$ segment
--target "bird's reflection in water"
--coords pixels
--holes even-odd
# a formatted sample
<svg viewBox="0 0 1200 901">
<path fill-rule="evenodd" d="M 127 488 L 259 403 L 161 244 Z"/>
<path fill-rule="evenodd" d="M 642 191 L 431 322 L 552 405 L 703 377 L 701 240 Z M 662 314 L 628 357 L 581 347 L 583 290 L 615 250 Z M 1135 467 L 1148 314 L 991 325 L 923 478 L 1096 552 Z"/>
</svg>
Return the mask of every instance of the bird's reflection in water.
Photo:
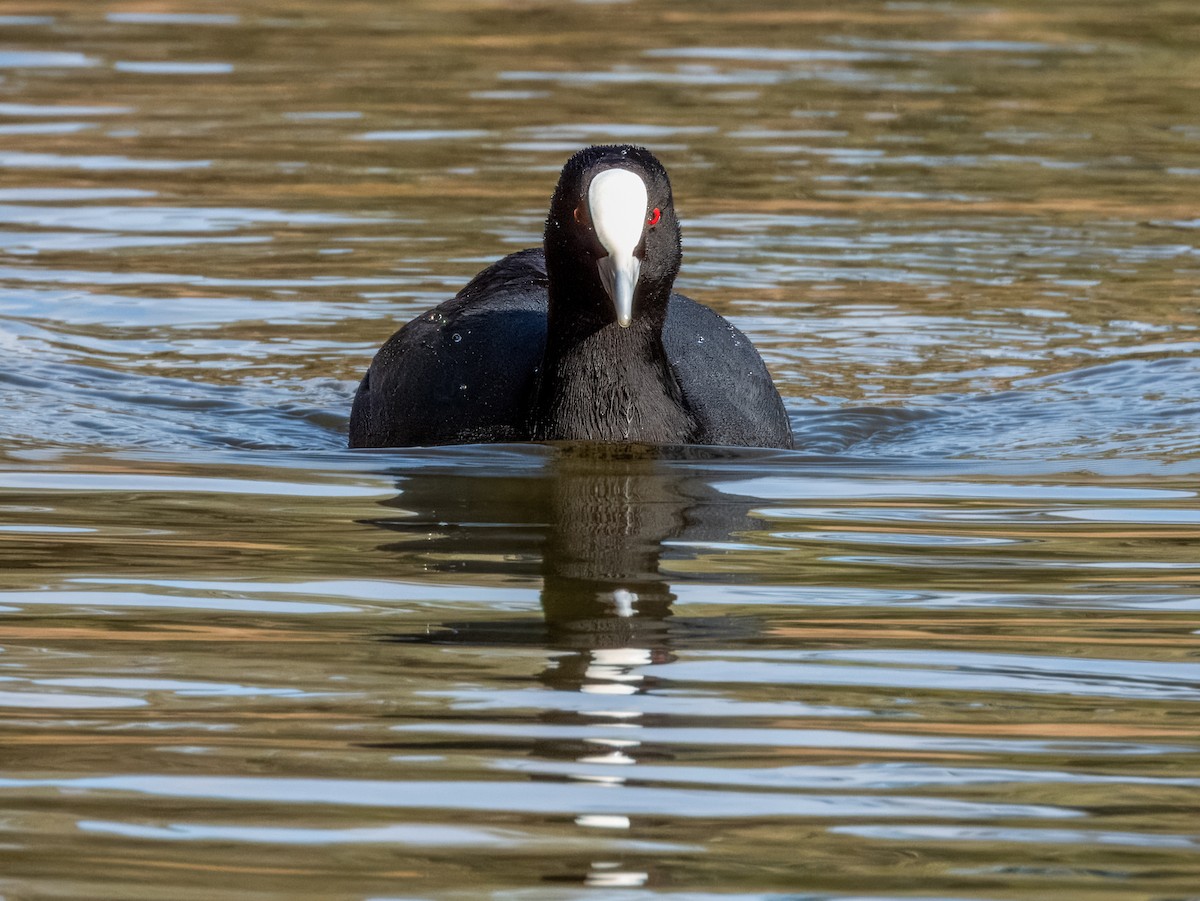
<svg viewBox="0 0 1200 901">
<path fill-rule="evenodd" d="M 718 449 L 662 448 L 578 444 L 555 446 L 544 466 L 531 469 L 456 467 L 404 476 L 400 496 L 386 503 L 401 515 L 372 520 L 398 537 L 384 546 L 402 561 L 397 573 L 469 574 L 483 582 L 540 576 L 543 621 L 451 622 L 420 636 L 395 636 L 395 640 L 467 644 L 537 644 L 579 653 L 559 657 L 543 680 L 554 687 L 578 689 L 601 675 L 616 687 L 634 680 L 622 671 L 668 660 L 673 643 L 746 627 L 725 619 L 673 619 L 674 592 L 662 565 L 665 556 L 686 557 L 691 543 L 725 542 L 732 533 L 759 525 L 750 515 L 750 500 L 714 490 L 712 467 L 726 454 Z M 742 460 L 754 452 L 730 451 Z"/>
<path fill-rule="evenodd" d="M 751 628 L 746 618 L 674 616 L 671 606 L 676 598 L 664 567 L 664 559 L 695 556 L 693 548 L 728 541 L 730 534 L 759 526 L 749 513 L 751 501 L 712 488 L 715 477 L 727 484 L 732 474 L 717 451 L 571 445 L 555 447 L 538 467 L 450 467 L 438 473 L 423 469 L 401 479 L 401 495 L 388 503 L 400 514 L 374 521 L 396 537 L 384 547 L 396 555 L 398 576 L 419 572 L 436 579 L 469 575 L 472 582 L 495 585 L 540 578 L 544 618 L 485 622 L 455 621 L 413 636 L 389 636 L 394 641 L 476 646 L 531 645 L 555 651 L 536 678 L 551 691 L 572 693 L 573 700 L 545 707 L 538 719 L 564 726 L 585 726 L 585 736 L 531 737 L 533 759 L 569 761 L 588 770 L 566 778 L 611 785 L 624 784 L 640 762 L 672 758 L 670 750 L 642 742 L 637 726 L 657 708 L 634 696 L 650 694 L 656 685 L 653 665 L 669 662 L 680 646 L 726 640 Z M 583 885 L 614 888 L 642 886 L 651 873 L 594 859 L 575 877 Z M 571 810 L 575 823 L 583 829 L 630 829 L 630 817 L 608 810 Z M 755 459 L 752 452 L 738 451 L 732 456 Z"/>
</svg>

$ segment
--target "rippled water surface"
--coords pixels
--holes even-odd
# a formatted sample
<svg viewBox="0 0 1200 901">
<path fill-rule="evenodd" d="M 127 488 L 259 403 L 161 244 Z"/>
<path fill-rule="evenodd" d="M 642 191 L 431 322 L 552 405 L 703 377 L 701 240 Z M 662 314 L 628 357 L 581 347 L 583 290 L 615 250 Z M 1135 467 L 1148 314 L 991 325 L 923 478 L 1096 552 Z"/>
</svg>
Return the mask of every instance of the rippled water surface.
<svg viewBox="0 0 1200 901">
<path fill-rule="evenodd" d="M 10 899 L 892 899 L 1196 899 L 1200 889 L 1200 12 L 1192 2 L 543 2 L 46 2 L 0 2 L 0 895 Z M 669 166 L 685 231 L 682 289 L 730 317 L 758 343 L 789 405 L 799 450 L 643 452 L 523 445 L 349 453 L 344 438 L 353 386 L 383 338 L 503 253 L 536 243 L 558 167 L 581 144 L 621 140 L 648 144 Z"/>
</svg>

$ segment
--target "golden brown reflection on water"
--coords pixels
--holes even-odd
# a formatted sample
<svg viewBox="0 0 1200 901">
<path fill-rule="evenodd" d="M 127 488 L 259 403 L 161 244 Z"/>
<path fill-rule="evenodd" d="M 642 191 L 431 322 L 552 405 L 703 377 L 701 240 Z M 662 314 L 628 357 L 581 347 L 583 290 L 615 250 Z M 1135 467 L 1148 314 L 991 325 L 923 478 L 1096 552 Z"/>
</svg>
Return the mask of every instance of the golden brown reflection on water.
<svg viewBox="0 0 1200 901">
<path fill-rule="evenodd" d="M 16 898 L 872 898 L 1188 898 L 1198 885 L 1197 632 L 1200 123 L 1195 107 L 1200 19 L 1188 3 L 742 3 L 623 3 L 0 3 L 0 572 L 0 893 Z M 686 234 L 682 289 L 729 315 L 761 346 L 793 413 L 801 453 L 649 456 L 508 447 L 354 455 L 341 450 L 352 383 L 394 325 L 450 295 L 488 260 L 536 242 L 558 166 L 581 143 L 645 142 L 669 165 Z"/>
</svg>

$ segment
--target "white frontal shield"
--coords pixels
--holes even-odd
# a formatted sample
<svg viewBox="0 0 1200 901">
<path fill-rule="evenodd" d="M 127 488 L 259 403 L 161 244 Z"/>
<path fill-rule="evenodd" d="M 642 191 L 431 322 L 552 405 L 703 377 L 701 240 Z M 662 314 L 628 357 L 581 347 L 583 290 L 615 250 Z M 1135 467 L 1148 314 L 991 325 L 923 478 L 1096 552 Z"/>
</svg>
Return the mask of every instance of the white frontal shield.
<svg viewBox="0 0 1200 901">
<path fill-rule="evenodd" d="M 613 302 L 618 324 L 627 328 L 632 320 L 633 295 L 639 278 L 640 261 L 633 253 L 641 241 L 646 219 L 648 196 L 645 184 L 639 176 L 626 169 L 615 168 L 602 171 L 593 178 L 588 189 L 589 213 L 598 239 L 608 254 L 597 263 L 602 283 Z"/>
</svg>

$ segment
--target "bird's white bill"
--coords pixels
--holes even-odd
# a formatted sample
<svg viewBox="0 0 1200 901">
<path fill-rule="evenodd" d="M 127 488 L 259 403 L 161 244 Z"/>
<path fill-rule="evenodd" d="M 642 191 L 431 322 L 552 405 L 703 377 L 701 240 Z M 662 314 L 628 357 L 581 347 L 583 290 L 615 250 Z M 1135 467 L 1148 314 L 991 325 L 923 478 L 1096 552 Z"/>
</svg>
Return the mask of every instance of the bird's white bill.
<svg viewBox="0 0 1200 901">
<path fill-rule="evenodd" d="M 598 270 L 604 287 L 614 304 L 618 325 L 628 327 L 632 320 L 633 297 L 640 271 L 640 261 L 633 253 L 642 240 L 648 201 L 647 189 L 641 178 L 629 170 L 617 168 L 602 171 L 593 178 L 588 189 L 589 213 L 598 239 L 609 255 L 598 260 Z"/>
</svg>

